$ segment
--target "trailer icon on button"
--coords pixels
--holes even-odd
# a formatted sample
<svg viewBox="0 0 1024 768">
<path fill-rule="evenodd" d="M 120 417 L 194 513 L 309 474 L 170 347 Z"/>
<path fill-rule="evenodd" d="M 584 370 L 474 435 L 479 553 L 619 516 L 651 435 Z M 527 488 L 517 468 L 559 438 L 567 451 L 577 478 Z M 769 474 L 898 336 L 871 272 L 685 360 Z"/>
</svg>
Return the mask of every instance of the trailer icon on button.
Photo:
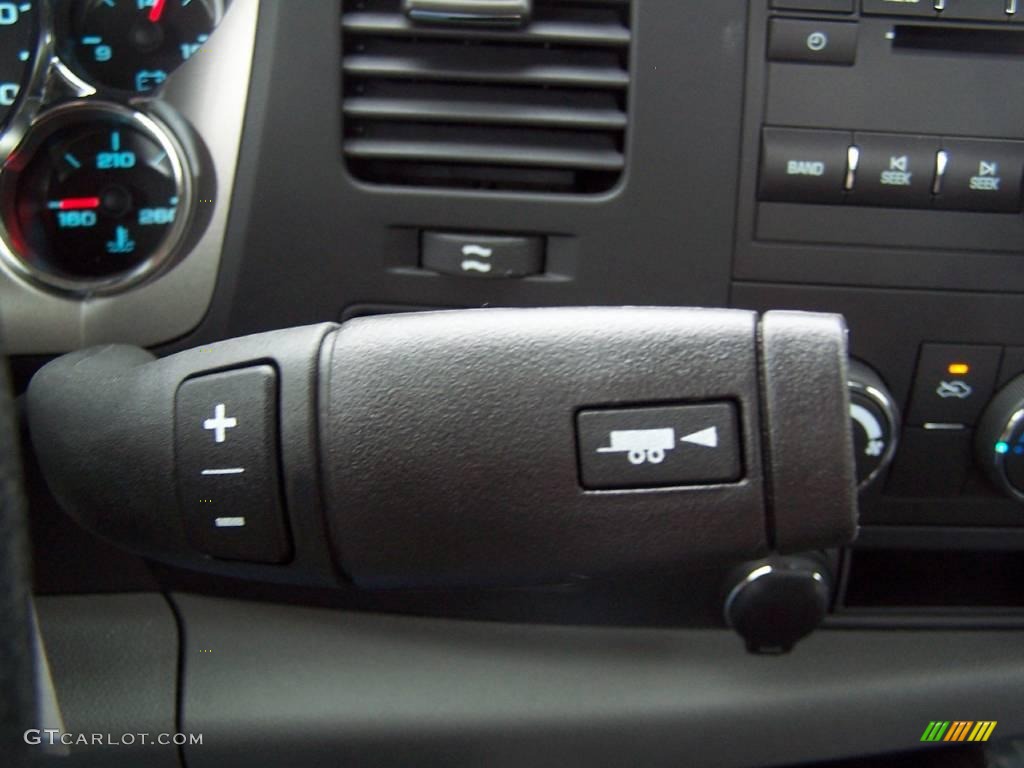
<svg viewBox="0 0 1024 768">
<path fill-rule="evenodd" d="M 611 410 L 584 410 L 577 415 L 581 483 L 585 489 L 615 489 L 712 484 L 739 480 L 742 476 L 737 406 L 730 401 L 703 404 L 647 407 Z"/>
<path fill-rule="evenodd" d="M 609 437 L 610 445 L 596 449 L 598 453 L 626 453 L 629 464 L 640 465 L 645 463 L 660 464 L 665 460 L 666 452 L 675 448 L 675 431 L 672 427 L 640 430 L 615 430 L 610 432 Z M 680 442 L 711 448 L 718 448 L 718 427 L 712 426 L 680 437 Z"/>
<path fill-rule="evenodd" d="M 598 448 L 596 453 L 605 453 L 622 452 L 627 453 L 628 461 L 634 465 L 639 465 L 649 462 L 653 464 L 658 464 L 664 461 L 667 451 L 675 448 L 675 430 L 671 428 L 665 429 L 623 430 L 612 431 L 609 436 L 610 440 L 610 446 Z"/>
</svg>

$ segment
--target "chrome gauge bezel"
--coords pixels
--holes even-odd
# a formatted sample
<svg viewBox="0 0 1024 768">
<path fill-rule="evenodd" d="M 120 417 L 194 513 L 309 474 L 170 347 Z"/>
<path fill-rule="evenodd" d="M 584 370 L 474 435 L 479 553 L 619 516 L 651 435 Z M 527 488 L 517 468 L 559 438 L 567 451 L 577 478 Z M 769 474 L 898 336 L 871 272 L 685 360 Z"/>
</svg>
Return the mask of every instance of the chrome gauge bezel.
<svg viewBox="0 0 1024 768">
<path fill-rule="evenodd" d="M 93 80 L 75 51 L 75 24 L 73 18 L 73 0 L 64 0 L 59 11 L 50 13 L 48 29 L 53 39 L 51 58 L 54 69 L 66 81 L 79 90 L 83 89 L 97 93 L 106 98 L 119 98 L 127 100 L 159 98 L 163 85 L 142 93 L 117 87 Z M 212 28 L 216 29 L 220 24 L 231 0 L 202 0 L 212 19 Z"/>
<path fill-rule="evenodd" d="M 124 290 L 151 278 L 164 271 L 174 260 L 189 228 L 194 208 L 194 182 L 184 150 L 172 131 L 156 118 L 131 107 L 107 101 L 77 100 L 64 103 L 42 112 L 31 122 L 23 140 L 3 164 L 0 174 L 0 259 L 15 274 L 30 282 L 71 297 L 108 294 Z M 11 236 L 7 221 L 21 174 L 36 152 L 55 132 L 72 125 L 87 125 L 91 120 L 115 117 L 157 142 L 171 163 L 178 204 L 175 218 L 155 251 L 129 270 L 97 279 L 70 278 L 33 264 L 28 254 L 20 254 Z"/>
<path fill-rule="evenodd" d="M 37 7 L 37 38 L 30 71 L 6 124 L 0 127 L 0 157 L 6 158 L 0 170 L 0 191 L 9 189 L 8 167 L 15 158 L 28 155 L 60 125 L 50 128 L 51 121 L 65 120 L 68 113 L 88 108 L 131 116 L 131 120 L 153 136 L 167 152 L 173 165 L 181 202 L 175 223 L 160 249 L 136 268 L 113 277 L 94 280 L 64 278 L 25 262 L 13 247 L 4 212 L 0 210 L 0 268 L 19 280 L 63 297 L 80 298 L 90 295 L 107 295 L 137 286 L 165 271 L 178 254 L 176 250 L 184 239 L 194 210 L 194 179 L 188 156 L 175 134 L 145 107 L 148 103 L 161 101 L 163 86 L 145 94 L 136 94 L 93 83 L 78 73 L 75 63 L 61 58 L 61 37 L 71 34 L 66 17 L 67 8 L 48 0 L 35 0 Z M 218 26 L 231 0 L 210 0 L 209 5 Z M 44 127 L 50 132 L 40 136 L 35 135 Z"/>
<path fill-rule="evenodd" d="M 86 345 L 115 341 L 153 347 L 189 333 L 201 323 L 212 303 L 228 234 L 228 211 L 239 167 L 244 122 L 254 75 L 254 53 L 261 10 L 260 0 L 232 0 L 224 4 L 223 19 L 199 55 L 190 58 L 157 90 L 136 95 L 91 87 L 54 59 L 54 41 L 60 37 L 45 16 L 38 39 L 27 47 L 36 54 L 33 79 L 23 89 L 0 135 L 0 161 L 21 142 L 29 125 L 43 110 L 76 100 L 118 102 L 163 121 L 184 148 L 193 183 L 191 224 L 177 256 L 158 276 L 120 291 L 78 299 L 25 278 L 0 258 L 0 323 L 8 352 L 19 354 L 59 354 Z M 45 14 L 55 6 L 51 0 L 40 0 Z"/>
<path fill-rule="evenodd" d="M 991 455 L 1002 489 L 1015 499 L 1024 502 L 1024 492 L 1010 482 L 1006 467 L 1006 455 L 993 448 Z M 1010 444 L 1014 436 L 1024 421 L 1024 402 L 1018 402 L 1012 414 L 1005 424 L 996 442 Z"/>
</svg>

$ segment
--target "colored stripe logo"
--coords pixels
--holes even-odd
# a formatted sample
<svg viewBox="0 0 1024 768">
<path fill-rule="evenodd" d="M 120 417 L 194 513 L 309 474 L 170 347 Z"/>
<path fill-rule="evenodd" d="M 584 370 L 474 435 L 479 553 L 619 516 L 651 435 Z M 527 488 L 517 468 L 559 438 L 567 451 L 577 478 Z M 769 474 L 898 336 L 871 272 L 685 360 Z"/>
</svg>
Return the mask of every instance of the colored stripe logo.
<svg viewBox="0 0 1024 768">
<path fill-rule="evenodd" d="M 998 721 L 930 721 L 920 739 L 923 742 L 965 742 L 983 742 L 988 741 Z"/>
</svg>

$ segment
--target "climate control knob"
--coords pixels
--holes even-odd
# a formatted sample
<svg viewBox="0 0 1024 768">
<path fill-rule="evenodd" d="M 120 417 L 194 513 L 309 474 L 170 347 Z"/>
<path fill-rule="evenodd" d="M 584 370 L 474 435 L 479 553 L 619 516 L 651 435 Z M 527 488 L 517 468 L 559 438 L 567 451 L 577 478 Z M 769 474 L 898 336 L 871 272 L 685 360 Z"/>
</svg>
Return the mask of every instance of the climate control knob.
<svg viewBox="0 0 1024 768">
<path fill-rule="evenodd" d="M 1014 379 L 996 394 L 982 415 L 976 435 L 976 457 L 996 485 L 1015 499 L 1024 502 L 1024 374 Z"/>
<path fill-rule="evenodd" d="M 899 421 L 895 404 L 880 377 L 869 366 L 851 359 L 849 366 L 848 383 L 850 395 L 850 415 L 853 434 L 858 488 L 863 489 L 872 483 L 891 462 L 896 448 L 896 438 Z"/>
</svg>

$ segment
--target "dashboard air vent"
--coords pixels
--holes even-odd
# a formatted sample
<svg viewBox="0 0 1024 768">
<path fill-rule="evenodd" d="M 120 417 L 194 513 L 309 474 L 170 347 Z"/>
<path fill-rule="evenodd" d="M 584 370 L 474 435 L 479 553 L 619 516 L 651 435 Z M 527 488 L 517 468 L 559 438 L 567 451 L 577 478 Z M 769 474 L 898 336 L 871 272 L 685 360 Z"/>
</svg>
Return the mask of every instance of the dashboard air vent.
<svg viewBox="0 0 1024 768">
<path fill-rule="evenodd" d="M 343 151 L 350 173 L 364 181 L 393 185 L 596 194 L 614 186 L 623 173 L 631 33 L 629 0 L 534 0 L 532 20 L 520 29 L 413 24 L 403 14 L 401 0 L 344 0 L 342 19 L 343 47 Z"/>
</svg>

